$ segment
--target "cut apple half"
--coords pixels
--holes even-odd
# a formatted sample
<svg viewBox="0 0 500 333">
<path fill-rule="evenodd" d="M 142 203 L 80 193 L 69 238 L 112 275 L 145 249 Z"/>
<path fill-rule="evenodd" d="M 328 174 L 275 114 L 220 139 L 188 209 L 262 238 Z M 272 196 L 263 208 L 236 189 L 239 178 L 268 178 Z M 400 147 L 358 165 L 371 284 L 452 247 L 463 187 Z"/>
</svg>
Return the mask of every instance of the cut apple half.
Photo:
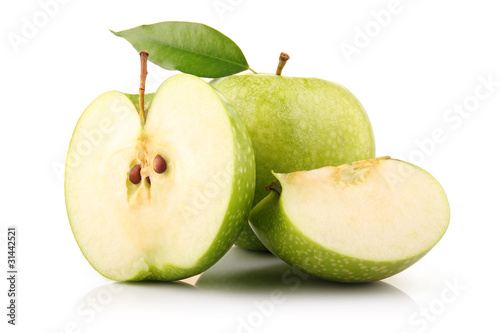
<svg viewBox="0 0 500 333">
<path fill-rule="evenodd" d="M 272 185 L 273 192 L 254 208 L 250 216 L 250 223 L 259 238 L 272 252 L 285 261 L 314 275 L 335 281 L 352 282 L 365 282 L 383 279 L 399 272 L 413 264 L 429 251 L 444 235 L 450 219 L 450 210 L 446 195 L 440 184 L 426 171 L 408 163 L 384 157 L 335 167 L 324 167 L 316 170 L 295 172 L 287 174 L 275 174 L 281 186 Z"/>
<path fill-rule="evenodd" d="M 104 276 L 116 280 L 177 280 L 197 274 L 214 264 L 232 246 L 245 222 L 252 204 L 255 178 L 254 158 L 250 141 L 245 129 L 232 107 L 208 84 L 195 76 L 180 74 L 167 79 L 154 95 L 146 96 L 147 116 L 143 125 L 136 104 L 136 97 L 117 92 L 109 92 L 100 96 L 85 110 L 76 127 L 68 152 L 65 183 L 67 212 L 73 232 L 82 252 L 93 267 Z"/>
</svg>

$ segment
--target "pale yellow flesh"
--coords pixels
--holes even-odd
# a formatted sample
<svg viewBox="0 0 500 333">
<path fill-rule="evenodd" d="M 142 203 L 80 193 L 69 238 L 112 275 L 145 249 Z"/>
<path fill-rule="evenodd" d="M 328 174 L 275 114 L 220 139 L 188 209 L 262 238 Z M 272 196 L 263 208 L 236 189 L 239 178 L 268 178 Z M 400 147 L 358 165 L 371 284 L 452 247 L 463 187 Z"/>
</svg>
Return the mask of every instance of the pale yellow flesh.
<svg viewBox="0 0 500 333">
<path fill-rule="evenodd" d="M 159 89 L 154 98 L 143 131 L 135 107 L 122 93 L 112 92 L 102 95 L 89 106 L 79 121 L 70 146 L 66 179 L 66 193 L 68 213 L 74 234 L 85 256 L 98 271 L 111 278 L 122 280 L 132 278 L 141 272 L 148 271 L 150 266 L 161 267 L 167 265 L 189 268 L 204 254 L 212 243 L 223 221 L 230 198 L 234 164 L 233 159 L 233 134 L 227 113 L 215 91 L 200 79 L 179 75 L 167 80 Z M 83 142 L 89 142 L 88 133 L 99 128 L 104 121 L 110 128 L 83 158 L 79 148 Z M 133 165 L 142 158 L 145 163 L 142 169 L 142 182 L 136 186 L 128 180 L 128 173 Z M 166 158 L 168 166 L 165 174 L 156 174 L 150 165 L 157 153 Z M 151 186 L 145 180 L 147 175 L 151 178 Z M 79 162 L 70 163 L 72 158 Z"/>
<path fill-rule="evenodd" d="M 366 260 L 396 260 L 421 254 L 434 246 L 444 233 L 448 225 L 450 214 L 447 198 L 440 184 L 430 175 L 422 169 L 401 161 L 386 159 L 364 161 L 354 166 L 326 167 L 311 171 L 277 175 L 283 187 L 282 198 L 283 208 L 291 222 L 309 238 L 326 248 L 344 255 Z"/>
</svg>

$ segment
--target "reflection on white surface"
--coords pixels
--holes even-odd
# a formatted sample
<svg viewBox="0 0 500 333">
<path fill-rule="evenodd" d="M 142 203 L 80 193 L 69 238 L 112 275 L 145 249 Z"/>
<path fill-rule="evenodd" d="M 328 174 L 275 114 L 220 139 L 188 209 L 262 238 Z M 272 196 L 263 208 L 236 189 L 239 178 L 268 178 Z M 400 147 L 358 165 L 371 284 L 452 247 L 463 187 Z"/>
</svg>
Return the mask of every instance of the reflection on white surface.
<svg viewBox="0 0 500 333">
<path fill-rule="evenodd" d="M 218 263 L 202 274 L 195 284 L 197 288 L 205 290 L 222 291 L 252 295 L 263 295 L 277 290 L 287 295 L 292 294 L 298 297 L 313 297 L 334 296 L 338 298 L 346 296 L 350 298 L 387 297 L 411 298 L 398 289 L 384 282 L 379 282 L 364 284 L 353 284 L 337 283 L 317 278 L 288 265 L 270 253 L 264 253 L 247 251 L 234 246 Z"/>
<path fill-rule="evenodd" d="M 325 328 L 330 327 L 329 331 L 334 331 L 336 327 L 346 327 L 350 326 L 374 331 L 374 327 L 384 328 L 380 331 L 391 332 L 399 332 L 407 320 L 409 315 L 417 309 L 417 305 L 410 297 L 400 290 L 385 282 L 378 282 L 366 284 L 345 284 L 332 282 L 313 277 L 290 266 L 268 253 L 258 253 L 246 251 L 239 248 L 234 248 L 220 261 L 200 276 L 196 284 L 197 288 L 214 294 L 219 293 L 235 300 L 243 298 L 249 301 L 253 306 L 245 312 L 240 314 L 236 328 L 242 332 L 267 331 L 268 327 L 278 331 L 283 325 L 295 332 L 303 324 L 303 330 L 307 330 L 307 321 L 311 320 Z"/>
<path fill-rule="evenodd" d="M 323 281 L 296 270 L 270 254 L 250 252 L 234 247 L 221 261 L 201 275 L 194 285 L 185 282 L 165 283 L 156 282 L 134 283 L 110 283 L 91 290 L 79 302 L 73 318 L 81 332 L 105 332 L 112 326 L 114 331 L 122 330 L 126 332 L 135 330 L 156 329 L 167 332 L 169 327 L 184 327 L 187 332 L 244 332 L 309 331 L 311 327 L 324 327 L 326 331 L 336 331 L 335 327 L 352 327 L 355 331 L 368 329 L 372 332 L 411 332 L 415 330 L 408 326 L 408 317 L 418 309 L 416 303 L 402 291 L 385 282 L 351 285 Z"/>
</svg>

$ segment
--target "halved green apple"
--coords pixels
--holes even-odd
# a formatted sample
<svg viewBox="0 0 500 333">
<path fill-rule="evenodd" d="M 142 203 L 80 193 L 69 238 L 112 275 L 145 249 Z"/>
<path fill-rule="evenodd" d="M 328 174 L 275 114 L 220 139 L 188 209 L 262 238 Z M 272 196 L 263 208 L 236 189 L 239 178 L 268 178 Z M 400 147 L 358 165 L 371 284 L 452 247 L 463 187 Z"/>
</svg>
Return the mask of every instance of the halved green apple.
<svg viewBox="0 0 500 333">
<path fill-rule="evenodd" d="M 418 167 L 405 162 L 384 157 L 335 167 L 325 167 L 310 171 L 302 171 L 285 174 L 275 174 L 282 186 L 271 186 L 272 192 L 252 210 L 249 218 L 251 226 L 259 238 L 269 250 L 286 262 L 316 276 L 331 280 L 345 282 L 367 282 L 383 279 L 402 271 L 420 259 L 439 241 L 446 231 L 450 217 L 449 204 L 443 188 L 430 174 Z"/>
<path fill-rule="evenodd" d="M 225 254 L 235 241 L 247 219 L 253 200 L 255 177 L 254 157 L 250 140 L 240 119 L 228 102 L 208 84 L 195 76 L 180 74 L 167 79 L 154 95 L 146 95 L 147 116 L 141 118 L 136 105 L 137 97 L 117 92 L 109 92 L 100 96 L 85 110 L 75 129 L 68 152 L 65 181 L 66 205 L 72 230 L 82 252 L 89 262 L 99 273 L 113 280 L 177 280 L 198 274 L 212 265 Z"/>
</svg>

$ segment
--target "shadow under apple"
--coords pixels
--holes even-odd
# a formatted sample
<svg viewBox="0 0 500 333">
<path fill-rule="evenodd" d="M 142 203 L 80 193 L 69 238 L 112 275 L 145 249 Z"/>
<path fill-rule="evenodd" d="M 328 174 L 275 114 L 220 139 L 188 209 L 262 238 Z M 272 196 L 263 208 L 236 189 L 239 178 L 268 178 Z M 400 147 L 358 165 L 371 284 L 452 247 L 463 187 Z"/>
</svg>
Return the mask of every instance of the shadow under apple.
<svg viewBox="0 0 500 333">
<path fill-rule="evenodd" d="M 224 291 L 233 293 L 256 294 L 267 294 L 275 290 L 288 294 L 327 297 L 333 296 L 355 298 L 359 297 L 379 299 L 383 297 L 406 299 L 413 302 L 411 298 L 399 289 L 385 282 L 380 281 L 370 283 L 352 284 L 338 283 L 321 279 L 310 275 L 291 266 L 269 253 L 248 251 L 234 246 L 218 263 L 203 273 L 194 285 L 202 290 Z"/>
</svg>

